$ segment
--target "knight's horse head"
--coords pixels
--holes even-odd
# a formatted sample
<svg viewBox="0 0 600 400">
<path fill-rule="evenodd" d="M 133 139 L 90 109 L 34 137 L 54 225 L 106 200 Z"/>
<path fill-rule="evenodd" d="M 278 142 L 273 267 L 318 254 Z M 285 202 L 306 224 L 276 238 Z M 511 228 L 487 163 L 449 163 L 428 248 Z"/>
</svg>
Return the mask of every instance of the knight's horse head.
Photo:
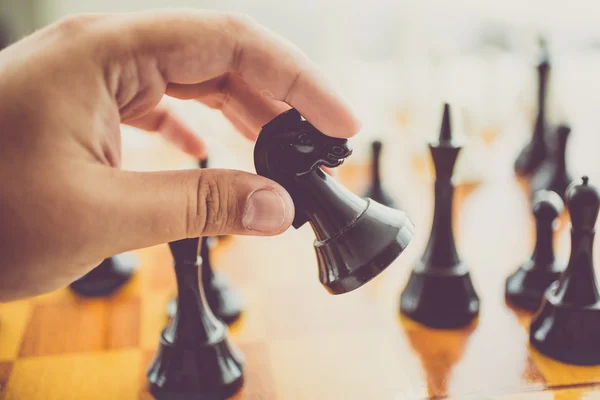
<svg viewBox="0 0 600 400">
<path fill-rule="evenodd" d="M 294 108 L 277 117 L 263 127 L 256 144 L 254 156 L 257 173 L 269 177 L 284 174 L 302 175 L 308 173 L 321 166 L 336 167 L 342 164 L 346 158 L 352 154 L 352 149 L 346 139 L 333 138 L 323 134 L 301 116 Z"/>
</svg>

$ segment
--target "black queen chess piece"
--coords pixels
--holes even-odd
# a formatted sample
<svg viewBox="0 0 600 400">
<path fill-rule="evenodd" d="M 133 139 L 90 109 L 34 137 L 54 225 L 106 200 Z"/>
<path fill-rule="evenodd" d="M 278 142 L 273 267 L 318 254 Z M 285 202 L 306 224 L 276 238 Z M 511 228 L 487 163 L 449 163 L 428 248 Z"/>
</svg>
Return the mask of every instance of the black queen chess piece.
<svg viewBox="0 0 600 400">
<path fill-rule="evenodd" d="M 408 317 L 426 326 L 441 329 L 459 328 L 467 325 L 478 316 L 480 301 L 472 283 L 468 267 L 459 257 L 456 248 L 453 231 L 452 210 L 454 187 L 452 179 L 453 169 L 462 146 L 452 136 L 449 104 L 445 104 L 444 108 L 439 141 L 429 144 L 436 174 L 434 214 L 430 237 L 424 254 L 414 267 L 410 277 L 400 299 L 400 311 Z"/>
<path fill-rule="evenodd" d="M 562 362 L 578 365 L 600 365 L 600 295 L 596 281 L 593 259 L 593 245 L 600 201 L 600 195 L 596 187 L 592 186 L 586 176 L 581 181 L 572 183 L 567 192 L 566 201 L 571 221 L 571 252 L 567 267 L 558 281 L 554 282 L 546 291 L 542 305 L 532 320 L 530 327 L 530 344 L 543 354 Z"/>
<path fill-rule="evenodd" d="M 88 273 L 70 284 L 70 289 L 81 296 L 90 297 L 108 296 L 116 291 L 129 281 L 139 266 L 139 259 L 135 253 L 123 253 L 108 258 Z"/>
<path fill-rule="evenodd" d="M 519 267 L 512 275 L 507 278 L 505 288 L 505 296 L 509 303 L 520 308 L 533 312 L 539 308 L 547 288 L 560 277 L 564 267 L 555 260 L 553 240 L 554 236 L 554 227 L 557 217 L 562 213 L 564 205 L 560 196 L 553 191 L 541 190 L 536 193 L 533 200 L 532 211 L 535 219 L 536 231 L 536 239 L 535 246 L 532 256 Z"/>
<path fill-rule="evenodd" d="M 551 68 L 547 45 L 544 39 L 540 39 L 540 55 L 537 70 L 538 79 L 537 102 L 538 109 L 533 132 L 531 139 L 519 154 L 515 162 L 514 167 L 515 173 L 520 176 L 529 177 L 539 167 L 546 157 L 548 152 L 548 148 L 546 135 L 547 131 L 546 104 L 549 77 Z"/>
<path fill-rule="evenodd" d="M 218 272 L 213 269 L 211 260 L 210 249 L 214 247 L 219 239 L 215 237 L 206 237 L 201 240 L 200 249 L 200 255 L 202 274 L 202 283 L 207 302 L 214 315 L 225 323 L 230 324 L 234 322 L 240 317 L 243 307 L 243 300 L 240 294 L 234 290 L 226 276 Z M 177 298 L 170 301 L 167 307 L 167 315 L 172 318 L 175 314 L 177 307 Z"/>
<path fill-rule="evenodd" d="M 174 266 L 177 280 L 178 296 L 177 310 L 172 320 L 161 334 L 159 348 L 148 370 L 147 375 L 150 385 L 150 392 L 159 400 L 193 400 L 197 399 L 222 400 L 232 395 L 240 389 L 244 381 L 243 365 L 245 357 L 230 340 L 226 325 L 214 316 L 207 302 L 201 282 L 202 269 L 200 265 L 201 260 L 198 256 L 199 238 L 181 240 L 169 243 L 174 259 Z"/>
<path fill-rule="evenodd" d="M 385 269 L 405 250 L 413 236 L 414 226 L 404 212 L 384 206 L 370 199 L 363 199 L 350 191 L 320 169 L 321 165 L 333 168 L 341 165 L 352 152 L 347 140 L 326 136 L 303 118 L 297 110 L 291 109 L 281 114 L 263 126 L 255 145 L 254 158 L 256 172 L 281 184 L 290 194 L 295 206 L 295 217 L 292 226 L 297 229 L 309 221 L 316 237 L 314 244 L 317 257 L 320 281 L 331 294 L 342 294 L 358 288 L 372 279 Z"/>
<path fill-rule="evenodd" d="M 398 209 L 398 205 L 396 203 L 383 186 L 381 175 L 381 154 L 383 145 L 381 141 L 376 140 L 371 143 L 371 183 L 363 197 L 365 198 L 369 198 L 385 206 Z"/>
</svg>

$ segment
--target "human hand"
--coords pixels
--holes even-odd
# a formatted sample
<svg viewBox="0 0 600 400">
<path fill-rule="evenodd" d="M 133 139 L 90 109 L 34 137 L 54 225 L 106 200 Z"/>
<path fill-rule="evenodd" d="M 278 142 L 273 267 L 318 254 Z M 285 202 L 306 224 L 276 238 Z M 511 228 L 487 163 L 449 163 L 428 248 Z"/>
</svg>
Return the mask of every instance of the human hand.
<svg viewBox="0 0 600 400">
<path fill-rule="evenodd" d="M 165 109 L 156 107 L 165 94 L 182 99 L 194 99 L 219 110 L 248 138 L 256 139 L 261 126 L 291 106 L 299 110 L 315 126 L 330 136 L 349 137 L 358 132 L 359 124 L 352 112 L 330 89 L 314 66 L 298 49 L 248 19 L 230 14 L 189 10 L 132 14 L 99 14 L 70 17 L 28 37 L 0 52 L 0 217 L 0 234 L 3 252 L 0 262 L 0 301 L 56 290 L 86 273 L 105 258 L 114 254 L 189 237 L 230 234 L 273 235 L 286 231 L 293 219 L 293 201 L 281 186 L 263 177 L 243 172 L 211 169 L 144 173 L 119 170 L 121 159 L 120 122 L 160 132 L 190 154 L 203 158 L 205 150 L 201 141 Z"/>
</svg>

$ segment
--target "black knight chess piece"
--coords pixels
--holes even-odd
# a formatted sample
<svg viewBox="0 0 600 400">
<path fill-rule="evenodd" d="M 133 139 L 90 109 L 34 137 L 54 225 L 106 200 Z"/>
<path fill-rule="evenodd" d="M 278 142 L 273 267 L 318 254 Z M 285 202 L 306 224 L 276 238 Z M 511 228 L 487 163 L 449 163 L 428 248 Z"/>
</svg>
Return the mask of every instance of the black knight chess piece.
<svg viewBox="0 0 600 400">
<path fill-rule="evenodd" d="M 112 294 L 130 280 L 139 264 L 139 258 L 133 253 L 122 253 L 106 259 L 91 271 L 77 280 L 71 283 L 70 288 L 80 296 L 89 297 L 107 296 Z"/>
<path fill-rule="evenodd" d="M 213 270 L 211 261 L 210 248 L 215 247 L 215 242 L 219 240 L 213 237 L 201 238 L 200 253 L 200 259 L 202 271 L 202 283 L 208 304 L 216 317 L 228 324 L 235 322 L 240 316 L 243 308 L 243 301 L 239 293 L 233 289 L 226 276 Z M 169 304 L 167 313 L 172 318 L 175 314 L 177 306 L 177 300 L 173 299 Z"/>
<path fill-rule="evenodd" d="M 571 175 L 567 168 L 566 157 L 567 143 L 571 131 L 570 127 L 563 124 L 558 127 L 553 135 L 548 155 L 539 167 L 535 172 L 531 180 L 531 192 L 535 193 L 540 190 L 550 190 L 556 192 L 563 198 L 568 187 L 573 180 Z"/>
<path fill-rule="evenodd" d="M 546 157 L 548 152 L 548 147 L 546 141 L 546 131 L 548 127 L 546 119 L 546 102 L 549 76 L 551 68 L 549 58 L 547 46 L 544 40 L 540 40 L 540 47 L 541 53 L 539 62 L 537 67 L 538 81 L 537 103 L 538 105 L 537 115 L 532 136 L 529 142 L 521 151 L 514 164 L 514 168 L 517 175 L 528 177 L 538 168 Z"/>
<path fill-rule="evenodd" d="M 529 311 L 535 311 L 539 308 L 547 288 L 560 277 L 564 267 L 555 261 L 553 240 L 554 232 L 554 222 L 563 210 L 563 202 L 557 193 L 551 191 L 541 190 L 534 195 L 532 210 L 535 218 L 536 232 L 536 240 L 534 252 L 530 258 L 517 269 L 506 281 L 505 290 L 506 299 L 512 304 Z"/>
<path fill-rule="evenodd" d="M 406 316 L 428 327 L 443 329 L 457 328 L 468 325 L 479 313 L 479 299 L 473 286 L 467 265 L 460 260 L 456 249 L 453 232 L 452 210 L 454 187 L 452 180 L 453 169 L 462 146 L 451 136 L 450 106 L 445 104 L 439 141 L 429 145 L 436 173 L 434 216 L 429 240 L 423 256 L 414 267 L 400 300 L 400 310 Z"/>
<path fill-rule="evenodd" d="M 372 199 L 379 203 L 392 208 L 399 208 L 396 203 L 384 188 L 382 183 L 380 167 L 381 162 L 382 144 L 380 141 L 374 141 L 371 146 L 372 148 L 372 156 L 371 183 L 364 196 L 363 197 Z"/>
<path fill-rule="evenodd" d="M 314 245 L 317 256 L 320 281 L 331 294 L 342 294 L 353 290 L 368 282 L 391 264 L 405 249 L 412 238 L 414 227 L 404 212 L 384 206 L 370 199 L 363 199 L 351 192 L 321 170 L 320 166 L 338 167 L 352 152 L 347 140 L 326 136 L 305 120 L 294 108 L 278 116 L 263 127 L 257 140 L 254 152 L 254 160 L 257 173 L 278 182 L 290 193 L 295 205 L 294 227 L 299 228 L 309 221 L 316 237 Z"/>
<path fill-rule="evenodd" d="M 530 341 L 533 347 L 548 356 L 565 363 L 580 365 L 600 365 L 600 295 L 596 281 L 593 259 L 593 244 L 600 200 L 600 195 L 596 187 L 591 185 L 587 177 L 583 177 L 580 182 L 574 182 L 567 191 L 566 200 L 571 220 L 571 252 L 568 264 L 560 279 L 552 284 L 546 292 L 540 309 L 533 318 L 530 327 Z"/>
<path fill-rule="evenodd" d="M 178 291 L 178 302 L 176 314 L 161 334 L 159 348 L 147 372 L 151 393 L 159 400 L 186 400 L 199 399 L 224 400 L 240 389 L 244 380 L 243 368 L 244 356 L 230 340 L 226 325 L 215 317 L 207 303 L 202 285 L 200 283 L 202 271 L 199 264 L 198 252 L 199 248 L 199 238 L 176 241 L 169 244 L 174 260 Z"/>
</svg>

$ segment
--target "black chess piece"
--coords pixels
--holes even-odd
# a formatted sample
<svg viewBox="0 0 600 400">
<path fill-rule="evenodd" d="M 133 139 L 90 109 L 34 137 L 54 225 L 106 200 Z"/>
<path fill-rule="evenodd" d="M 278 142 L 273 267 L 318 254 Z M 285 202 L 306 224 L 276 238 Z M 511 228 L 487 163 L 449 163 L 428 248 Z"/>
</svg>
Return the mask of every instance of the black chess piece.
<svg viewBox="0 0 600 400">
<path fill-rule="evenodd" d="M 546 157 L 548 152 L 548 148 L 546 140 L 547 121 L 546 120 L 546 102 L 549 76 L 551 67 L 549 57 L 547 46 L 544 40 L 540 40 L 540 59 L 537 67 L 538 81 L 538 94 L 537 98 L 538 110 L 533 133 L 530 141 L 521 151 L 514 164 L 514 168 L 517 175 L 529 177 L 541 164 Z"/>
<path fill-rule="evenodd" d="M 462 146 L 452 136 L 449 104 L 445 104 L 439 140 L 429 145 L 436 173 L 434 214 L 430 237 L 423 256 L 415 266 L 400 299 L 400 310 L 406 316 L 429 327 L 445 329 L 462 327 L 469 324 L 479 314 L 479 298 L 473 286 L 467 265 L 460 260 L 456 249 L 453 232 L 452 209 L 454 186 L 452 179 L 453 169 Z"/>
<path fill-rule="evenodd" d="M 564 267 L 555 261 L 553 240 L 554 232 L 554 222 L 563 210 L 564 205 L 559 195 L 553 191 L 540 190 L 534 197 L 532 209 L 536 226 L 536 240 L 534 252 L 530 258 L 523 264 L 506 280 L 505 293 L 507 299 L 511 304 L 529 311 L 535 311 L 539 308 L 547 288 L 560 277 Z"/>
<path fill-rule="evenodd" d="M 139 258 L 133 253 L 122 253 L 106 259 L 91 271 L 82 277 L 70 284 L 70 288 L 80 296 L 89 297 L 107 296 L 112 294 L 130 280 L 139 264 Z"/>
<path fill-rule="evenodd" d="M 294 108 L 278 116 L 263 127 L 257 140 L 254 152 L 254 160 L 257 173 L 278 182 L 290 193 L 295 205 L 295 218 L 292 225 L 297 229 L 309 221 L 316 237 L 314 245 L 317 256 L 320 280 L 330 293 L 339 294 L 351 291 L 368 282 L 391 264 L 406 248 L 413 236 L 414 226 L 404 212 L 384 206 L 371 199 L 363 199 L 351 192 L 321 170 L 320 166 L 338 167 L 352 152 L 347 140 L 326 136 L 305 120 Z"/>
<path fill-rule="evenodd" d="M 583 177 L 581 182 L 573 182 L 567 192 L 567 205 L 571 219 L 571 252 L 568 264 L 560 279 L 552 284 L 545 293 L 544 300 L 537 314 L 533 317 L 530 327 L 530 341 L 533 347 L 550 357 L 566 363 L 580 365 L 600 365 L 600 295 L 596 281 L 593 260 L 593 244 L 600 200 L 600 195 L 596 187 L 590 185 L 587 177 Z"/>
<path fill-rule="evenodd" d="M 239 293 L 232 288 L 226 276 L 214 271 L 211 264 L 210 249 L 218 239 L 211 237 L 201 239 L 200 256 L 202 272 L 202 283 L 208 304 L 214 315 L 225 323 L 230 324 L 237 320 L 241 314 L 243 306 L 243 302 Z M 177 300 L 173 299 L 168 306 L 167 313 L 172 318 L 176 312 Z"/>
<path fill-rule="evenodd" d="M 201 399 L 222 400 L 230 396 L 240 389 L 244 380 L 243 370 L 244 356 L 230 340 L 227 327 L 214 316 L 207 303 L 202 285 L 200 283 L 202 272 L 198 261 L 199 238 L 176 241 L 169 244 L 174 260 L 178 291 L 178 302 L 176 314 L 161 335 L 159 348 L 147 372 L 151 393 L 159 400 L 184 400 Z"/>
<path fill-rule="evenodd" d="M 566 157 L 567 142 L 571 131 L 570 127 L 563 124 L 558 127 L 554 133 L 552 143 L 549 149 L 549 154 L 535 172 L 531 180 L 531 192 L 535 193 L 540 190 L 550 190 L 559 194 L 563 199 L 568 187 L 573 180 L 571 175 L 567 168 Z"/>
<path fill-rule="evenodd" d="M 374 141 L 372 144 L 372 160 L 371 183 L 368 189 L 363 197 L 372 199 L 379 203 L 392 208 L 398 208 L 397 204 L 383 187 L 381 177 L 380 166 L 382 147 L 381 141 Z"/>
</svg>

